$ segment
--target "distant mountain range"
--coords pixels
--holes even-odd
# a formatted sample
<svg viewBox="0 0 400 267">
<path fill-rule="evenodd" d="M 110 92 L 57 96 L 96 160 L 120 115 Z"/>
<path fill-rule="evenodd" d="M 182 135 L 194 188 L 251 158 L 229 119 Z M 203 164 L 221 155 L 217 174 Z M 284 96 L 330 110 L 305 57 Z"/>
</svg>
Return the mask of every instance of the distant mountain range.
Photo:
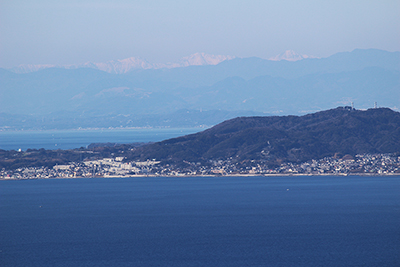
<svg viewBox="0 0 400 267">
<path fill-rule="evenodd" d="M 340 107 L 334 109 L 301 116 L 275 116 L 253 117 L 240 117 L 226 121 L 202 132 L 159 142 L 137 148 L 129 158 L 136 160 L 155 160 L 173 164 L 183 164 L 183 162 L 197 162 L 206 163 L 212 160 L 229 160 L 233 163 L 245 161 L 255 160 L 271 166 L 278 166 L 283 162 L 304 162 L 308 160 L 337 156 L 342 157 L 347 154 L 351 156 L 366 153 L 400 153 L 400 113 L 386 108 L 369 109 L 365 111 L 356 110 L 350 107 Z"/>
<path fill-rule="evenodd" d="M 213 57 L 200 54 L 187 58 L 180 63 L 190 65 L 186 67 L 166 68 L 135 68 L 121 74 L 112 73 L 88 67 L 71 69 L 59 68 L 46 68 L 39 71 L 27 73 L 16 73 L 0 68 L 0 129 L 16 129 L 27 128 L 44 129 L 64 127 L 106 127 L 179 126 L 213 125 L 235 116 L 243 116 L 269 114 L 281 115 L 290 114 L 299 115 L 332 108 L 353 103 L 356 108 L 363 109 L 374 107 L 374 102 L 397 111 L 400 107 L 400 52 L 390 52 L 373 49 L 358 49 L 351 52 L 338 53 L 327 58 L 307 58 L 295 61 L 284 60 L 276 61 L 257 58 L 238 58 L 230 59 L 217 56 Z M 128 60 L 124 64 L 143 64 L 139 61 Z M 209 114 L 219 114 L 215 119 Z"/>
<path fill-rule="evenodd" d="M 27 73 L 50 68 L 62 68 L 66 69 L 89 68 L 100 70 L 110 73 L 119 74 L 127 73 L 132 70 L 143 69 L 147 69 L 178 68 L 192 66 L 197 66 L 216 65 L 226 60 L 230 60 L 235 58 L 234 56 L 224 55 L 214 55 L 203 53 L 196 53 L 183 58 L 177 62 L 169 63 L 150 63 L 144 59 L 132 57 L 120 60 L 113 60 L 102 63 L 97 63 L 89 62 L 81 64 L 65 65 L 59 65 L 43 64 L 41 65 L 25 64 L 9 69 L 11 71 L 18 73 Z M 287 60 L 288 61 L 296 61 L 308 58 L 317 58 L 313 56 L 303 55 L 298 54 L 292 50 L 288 50 L 283 53 L 269 59 L 273 61 Z"/>
<path fill-rule="evenodd" d="M 217 65 L 223 61 L 235 58 L 234 56 L 214 55 L 203 53 L 196 53 L 183 58 L 179 61 L 174 63 L 150 63 L 144 59 L 132 57 L 120 60 L 113 60 L 103 63 L 97 63 L 89 62 L 81 64 L 67 65 L 53 65 L 49 64 L 39 65 L 25 64 L 9 69 L 16 73 L 27 73 L 49 68 L 62 68 L 66 69 L 89 68 L 95 69 L 107 72 L 109 73 L 120 74 L 126 73 L 132 70 L 139 69 L 150 69 L 175 68 L 192 66 Z"/>
</svg>

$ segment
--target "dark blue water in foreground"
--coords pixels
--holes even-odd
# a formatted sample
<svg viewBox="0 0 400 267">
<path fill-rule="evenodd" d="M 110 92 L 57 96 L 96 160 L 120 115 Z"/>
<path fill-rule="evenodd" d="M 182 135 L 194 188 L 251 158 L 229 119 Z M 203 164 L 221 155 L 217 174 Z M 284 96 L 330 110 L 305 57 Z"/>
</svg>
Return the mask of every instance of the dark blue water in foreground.
<svg viewBox="0 0 400 267">
<path fill-rule="evenodd" d="M 35 131 L 10 131 L 0 132 L 0 149 L 9 150 L 16 150 L 20 149 L 25 150 L 29 148 L 34 149 L 38 149 L 42 148 L 49 149 L 71 149 L 85 147 L 92 143 L 104 143 L 108 142 L 115 143 L 153 142 L 161 141 L 167 139 L 194 133 L 204 130 L 203 128 L 151 128 L 149 129 L 114 129 L 92 130 L 57 130 Z"/>
<path fill-rule="evenodd" d="M 199 178 L 148 178 L 0 181 L 0 266 L 6 266 L 400 266 L 400 177 L 241 177 Z"/>
</svg>

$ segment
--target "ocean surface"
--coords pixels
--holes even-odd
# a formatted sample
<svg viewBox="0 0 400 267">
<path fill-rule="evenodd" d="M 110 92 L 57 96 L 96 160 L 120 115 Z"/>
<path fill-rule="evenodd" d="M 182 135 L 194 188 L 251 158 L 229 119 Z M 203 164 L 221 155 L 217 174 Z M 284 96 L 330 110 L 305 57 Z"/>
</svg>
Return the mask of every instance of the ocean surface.
<svg viewBox="0 0 400 267">
<path fill-rule="evenodd" d="M 85 147 L 92 143 L 104 143 L 108 142 L 115 143 L 153 142 L 161 141 L 167 139 L 194 133 L 204 130 L 204 128 L 150 128 L 148 129 L 115 129 L 93 130 L 65 130 L 31 131 L 8 131 L 0 132 L 0 149 L 7 150 L 16 150 L 20 149 L 25 150 L 29 148 L 34 149 L 38 149 L 42 148 L 49 149 L 69 149 Z"/>
<path fill-rule="evenodd" d="M 400 266 L 400 177 L 306 177 L 241 177 L 145 178 L 20 180 L 0 180 L 0 266 L 260 266 Z"/>
</svg>

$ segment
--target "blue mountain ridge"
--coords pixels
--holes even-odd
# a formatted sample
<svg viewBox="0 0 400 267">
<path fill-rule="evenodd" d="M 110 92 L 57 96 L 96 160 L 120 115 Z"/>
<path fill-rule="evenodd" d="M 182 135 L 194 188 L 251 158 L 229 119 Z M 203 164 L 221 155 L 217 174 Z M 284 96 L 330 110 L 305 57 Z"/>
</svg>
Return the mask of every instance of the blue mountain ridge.
<svg viewBox="0 0 400 267">
<path fill-rule="evenodd" d="M 94 118 L 115 117 L 122 114 L 130 119 L 117 121 L 121 126 L 136 126 L 132 122 L 144 117 L 153 117 L 146 123 L 151 126 L 160 126 L 160 117 L 182 110 L 205 111 L 217 110 L 247 114 L 299 114 L 331 108 L 340 105 L 348 105 L 353 101 L 357 108 L 365 109 L 373 106 L 374 102 L 395 109 L 400 108 L 400 52 L 390 52 L 374 49 L 357 49 L 351 52 L 338 53 L 327 58 L 317 59 L 306 59 L 294 62 L 284 61 L 273 61 L 256 58 L 239 58 L 208 66 L 192 66 L 183 68 L 148 70 L 134 70 L 125 74 L 112 74 L 89 68 L 73 69 L 51 68 L 25 74 L 17 74 L 0 68 L 0 119 L 1 127 L 7 126 L 11 128 L 15 126 L 9 118 L 16 116 L 33 116 L 31 121 L 39 121 L 39 117 L 43 123 L 37 122 L 36 127 L 50 127 L 45 122 L 49 117 L 61 121 L 72 117 L 77 120 L 76 127 L 88 127 L 86 122 Z M 202 120 L 207 124 L 211 125 L 217 122 Z M 191 120 L 189 112 L 187 120 Z"/>
</svg>

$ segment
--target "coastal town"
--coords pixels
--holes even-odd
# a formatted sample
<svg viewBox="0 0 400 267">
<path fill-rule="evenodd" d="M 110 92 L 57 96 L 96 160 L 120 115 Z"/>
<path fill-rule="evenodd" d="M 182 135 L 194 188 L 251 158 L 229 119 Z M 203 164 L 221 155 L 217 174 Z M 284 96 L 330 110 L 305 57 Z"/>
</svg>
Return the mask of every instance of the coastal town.
<svg viewBox="0 0 400 267">
<path fill-rule="evenodd" d="M 58 178 L 86 178 L 129 177 L 147 177 L 158 176 L 162 177 L 173 176 L 250 176 L 309 175 L 400 175 L 400 156 L 396 154 L 359 154 L 354 156 L 346 155 L 340 158 L 334 157 L 328 157 L 321 159 L 298 163 L 285 162 L 274 168 L 270 168 L 263 162 L 259 160 L 246 160 L 241 162 L 237 162 L 232 158 L 225 160 L 210 160 L 207 165 L 196 162 L 191 162 L 185 161 L 179 166 L 166 164 L 162 164 L 158 161 L 154 160 L 149 160 L 140 162 L 136 161 L 127 161 L 124 157 L 106 158 L 98 160 L 88 160 L 80 162 L 74 162 L 64 165 L 56 165 L 51 168 L 45 167 L 24 167 L 13 170 L 7 170 L 4 168 L 0 170 L 0 179 L 35 179 Z"/>
</svg>

